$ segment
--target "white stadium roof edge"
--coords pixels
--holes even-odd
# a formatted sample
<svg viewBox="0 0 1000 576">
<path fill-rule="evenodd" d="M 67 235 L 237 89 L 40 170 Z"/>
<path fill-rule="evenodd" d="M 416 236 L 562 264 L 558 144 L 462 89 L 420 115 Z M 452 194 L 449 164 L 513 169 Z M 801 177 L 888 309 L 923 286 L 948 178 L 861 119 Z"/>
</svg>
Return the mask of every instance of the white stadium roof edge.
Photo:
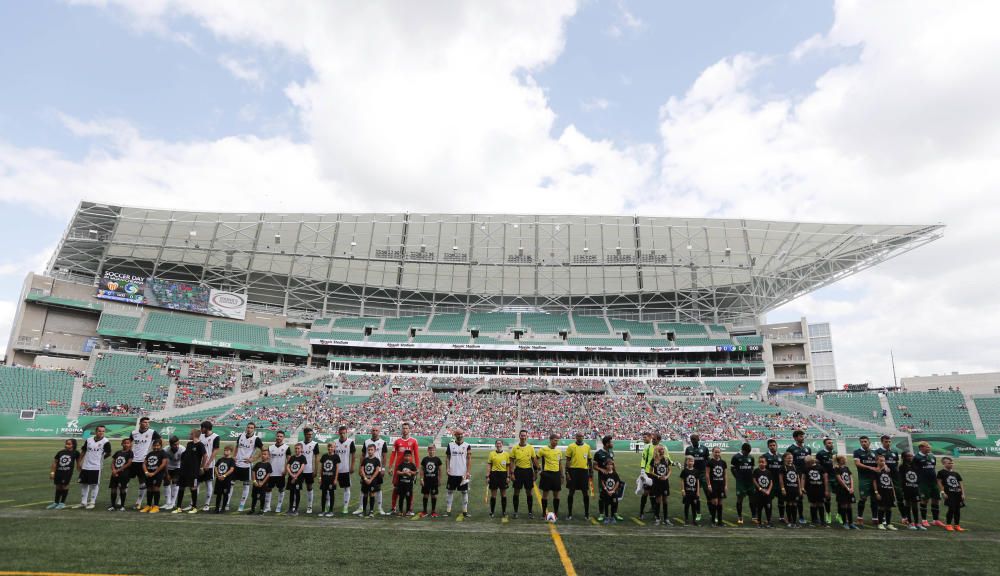
<svg viewBox="0 0 1000 576">
<path fill-rule="evenodd" d="M 94 283 L 106 270 L 201 284 L 228 291 L 246 292 L 250 307 L 305 319 L 331 315 L 400 316 L 447 312 L 508 310 L 607 315 L 614 318 L 687 322 L 754 324 L 761 315 L 797 297 L 940 238 L 944 225 L 863 224 L 637 216 L 567 215 L 195 212 L 118 206 L 83 201 L 78 206 L 48 266 L 48 275 Z"/>
</svg>

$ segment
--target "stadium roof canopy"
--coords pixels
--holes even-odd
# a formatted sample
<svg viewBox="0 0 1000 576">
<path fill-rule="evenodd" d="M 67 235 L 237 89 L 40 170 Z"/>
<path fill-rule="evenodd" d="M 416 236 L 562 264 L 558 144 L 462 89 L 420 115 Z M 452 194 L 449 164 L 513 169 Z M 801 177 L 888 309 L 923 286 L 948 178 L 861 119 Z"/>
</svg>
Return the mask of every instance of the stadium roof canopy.
<svg viewBox="0 0 1000 576">
<path fill-rule="evenodd" d="M 217 213 L 159 210 L 81 202 L 50 263 L 48 274 L 93 281 L 107 270 L 203 284 L 223 290 L 246 291 L 251 308 L 270 309 L 305 318 L 326 315 L 404 315 L 446 311 L 507 309 L 590 314 L 605 310 L 611 317 L 682 321 L 752 323 L 763 314 L 799 296 L 940 238 L 943 225 L 874 225 L 660 217 L 473 214 L 373 214 Z"/>
</svg>

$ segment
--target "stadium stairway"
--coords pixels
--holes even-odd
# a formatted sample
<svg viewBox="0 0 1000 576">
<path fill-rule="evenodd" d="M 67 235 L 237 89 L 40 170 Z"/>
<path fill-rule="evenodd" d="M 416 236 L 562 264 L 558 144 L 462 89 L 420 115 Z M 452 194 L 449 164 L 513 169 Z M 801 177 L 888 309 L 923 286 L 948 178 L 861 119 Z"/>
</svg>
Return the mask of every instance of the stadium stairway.
<svg viewBox="0 0 1000 576">
<path fill-rule="evenodd" d="M 175 403 L 177 388 L 177 378 L 171 378 L 167 396 L 165 403 L 165 409 L 169 409 L 174 407 Z"/>
<path fill-rule="evenodd" d="M 987 434 L 974 399 L 967 393 L 963 391 L 963 398 L 969 414 L 977 438 L 981 439 L 986 438 Z"/>
<path fill-rule="evenodd" d="M 75 378 L 74 383 L 69 412 L 68 412 L 67 417 L 72 420 L 78 418 L 80 410 L 84 388 L 83 389 L 84 378 Z"/>
<path fill-rule="evenodd" d="M 203 410 L 231 404 L 235 406 L 244 401 L 251 400 L 266 391 L 270 394 L 281 392 L 315 379 L 317 375 L 315 372 L 309 372 L 302 376 L 253 390 L 229 395 L 204 402 L 181 408 L 169 408 L 149 414 L 154 418 L 178 417 L 191 412 L 198 412 Z"/>
<path fill-rule="evenodd" d="M 888 434 L 893 435 L 902 435 L 899 431 L 892 427 L 879 425 L 852 417 L 845 414 L 832 412 L 805 404 L 789 400 L 786 395 L 777 395 L 772 398 L 780 405 L 786 406 L 805 415 L 811 419 L 815 416 L 830 418 L 847 425 Z M 825 431 L 825 427 L 816 426 Z"/>
<path fill-rule="evenodd" d="M 881 407 L 885 416 L 884 418 L 887 426 L 893 429 L 897 429 L 892 410 L 891 409 L 887 397 L 884 395 L 880 395 L 879 398 Z"/>
</svg>

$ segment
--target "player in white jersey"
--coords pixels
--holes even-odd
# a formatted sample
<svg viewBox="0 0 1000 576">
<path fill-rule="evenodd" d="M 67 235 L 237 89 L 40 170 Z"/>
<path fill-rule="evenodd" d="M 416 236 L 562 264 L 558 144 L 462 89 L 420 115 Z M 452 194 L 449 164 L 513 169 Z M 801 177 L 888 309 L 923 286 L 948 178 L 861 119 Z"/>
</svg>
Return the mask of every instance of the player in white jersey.
<svg viewBox="0 0 1000 576">
<path fill-rule="evenodd" d="M 446 500 L 447 506 L 445 516 L 450 515 L 452 507 L 454 491 L 458 490 L 462 493 L 463 509 L 463 517 L 469 517 L 468 507 L 471 458 L 471 449 L 468 443 L 464 443 L 464 432 L 460 429 L 454 431 L 454 441 L 449 444 L 446 452 L 447 494 Z"/>
<path fill-rule="evenodd" d="M 375 458 L 379 460 L 380 465 L 384 468 L 387 463 L 388 444 L 385 439 L 380 437 L 380 426 L 372 426 L 370 438 L 366 439 L 363 446 L 362 454 L 366 454 L 370 445 L 375 447 Z M 384 510 L 382 503 L 382 493 L 380 490 L 376 496 L 378 509 L 380 515 L 389 515 Z M 360 515 L 363 511 L 363 507 L 359 506 L 358 510 L 355 510 L 354 515 Z"/>
<path fill-rule="evenodd" d="M 180 474 L 181 460 L 186 448 L 180 444 L 180 439 L 176 436 L 171 436 L 166 450 L 167 456 L 167 464 L 166 475 L 167 482 L 166 491 L 166 505 L 161 509 L 166 510 L 172 510 L 175 506 L 176 500 L 180 486 Z"/>
<path fill-rule="evenodd" d="M 104 459 L 111 456 L 111 443 L 105 436 L 105 426 L 101 425 L 95 429 L 95 435 L 85 440 L 82 446 L 82 455 L 78 462 L 80 469 L 79 482 L 81 486 L 81 504 L 77 507 L 89 509 L 94 509 L 98 493 L 101 471 Z"/>
<path fill-rule="evenodd" d="M 145 473 L 142 468 L 145 458 L 152 446 L 153 441 L 161 439 L 160 435 L 149 427 L 149 417 L 143 417 L 139 419 L 139 427 L 131 432 L 131 436 L 133 443 L 133 462 L 131 468 L 131 476 L 140 480 L 145 479 Z M 146 493 L 145 481 L 139 481 L 138 496 L 135 506 L 136 511 L 142 506 Z"/>
<path fill-rule="evenodd" d="M 252 482 L 250 472 L 251 465 L 257 458 L 258 450 L 263 450 L 263 443 L 261 439 L 256 433 L 256 424 L 252 422 L 247 424 L 245 433 L 237 437 L 236 443 L 237 447 L 235 460 L 236 468 L 233 477 L 233 481 L 240 481 L 243 487 L 239 505 L 238 512 L 244 512 L 245 503 L 249 495 Z M 226 507 L 228 511 L 232 492 L 230 490 L 230 498 L 227 499 Z"/>
<path fill-rule="evenodd" d="M 351 476 L 354 470 L 356 447 L 353 439 L 348 438 L 348 428 L 345 426 L 340 426 L 338 430 L 339 437 L 333 441 L 335 454 L 339 457 L 337 480 L 337 484 L 343 491 L 343 514 L 347 514 L 349 509 L 349 504 L 351 493 Z"/>
<path fill-rule="evenodd" d="M 301 476 L 307 491 L 307 505 L 306 514 L 312 514 L 313 501 L 314 495 L 313 487 L 314 483 L 314 471 L 316 463 L 319 457 L 319 445 L 314 438 L 314 433 L 311 428 L 307 427 L 303 429 L 304 441 L 299 443 L 303 449 L 302 453 L 306 459 L 306 463 Z"/>
<path fill-rule="evenodd" d="M 285 476 L 285 469 L 287 457 L 291 455 L 291 450 L 290 446 L 284 443 L 285 435 L 285 431 L 278 431 L 276 434 L 276 439 L 273 445 L 267 448 L 269 455 L 272 470 L 270 476 L 262 512 L 267 513 L 271 511 L 272 491 L 278 489 L 278 500 L 274 513 L 281 514 L 284 500 L 286 483 Z"/>
<path fill-rule="evenodd" d="M 209 511 L 214 489 L 214 470 L 217 453 L 220 447 L 220 437 L 213 432 L 213 424 L 209 421 L 205 421 L 201 423 L 201 435 L 200 440 L 205 448 L 205 458 L 202 463 L 200 476 L 198 479 L 199 483 L 206 486 L 206 503 L 203 508 L 203 511 Z"/>
</svg>

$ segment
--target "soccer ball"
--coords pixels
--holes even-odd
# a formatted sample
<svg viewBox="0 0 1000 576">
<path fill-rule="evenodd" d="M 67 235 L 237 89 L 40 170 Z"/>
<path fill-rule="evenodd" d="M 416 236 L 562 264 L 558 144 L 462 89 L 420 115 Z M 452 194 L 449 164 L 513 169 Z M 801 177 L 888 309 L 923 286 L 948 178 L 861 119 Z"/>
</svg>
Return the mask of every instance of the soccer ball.
<svg viewBox="0 0 1000 576">
<path fill-rule="evenodd" d="M 550 523 L 556 523 L 557 519 L 556 513 L 552 512 L 548 512 L 546 515 L 546 521 Z"/>
</svg>

